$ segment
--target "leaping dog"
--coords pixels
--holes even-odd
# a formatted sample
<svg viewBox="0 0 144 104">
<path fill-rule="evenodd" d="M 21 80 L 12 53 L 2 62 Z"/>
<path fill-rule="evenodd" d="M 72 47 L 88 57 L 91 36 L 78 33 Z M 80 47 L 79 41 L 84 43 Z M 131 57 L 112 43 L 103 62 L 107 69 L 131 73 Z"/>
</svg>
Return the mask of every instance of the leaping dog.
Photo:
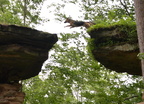
<svg viewBox="0 0 144 104">
<path fill-rule="evenodd" d="M 95 23 L 91 22 L 86 22 L 80 21 L 76 21 L 69 18 L 67 18 L 64 23 L 69 23 L 71 24 L 66 26 L 66 27 L 70 27 L 70 28 L 84 26 L 86 28 L 88 28 L 93 25 L 95 25 Z"/>
</svg>

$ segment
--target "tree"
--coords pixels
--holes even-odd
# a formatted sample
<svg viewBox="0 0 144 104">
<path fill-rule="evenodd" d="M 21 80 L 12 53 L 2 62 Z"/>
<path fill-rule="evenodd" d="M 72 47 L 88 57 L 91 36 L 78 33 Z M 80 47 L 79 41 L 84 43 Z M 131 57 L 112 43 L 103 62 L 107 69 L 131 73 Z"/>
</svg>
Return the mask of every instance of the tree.
<svg viewBox="0 0 144 104">
<path fill-rule="evenodd" d="M 0 0 L 0 15 L 1 19 L 0 17 L 0 23 L 7 24 L 17 24 L 22 25 L 21 19 L 20 19 L 18 15 L 15 15 L 15 14 L 11 7 L 11 2 L 10 4 L 9 0 Z"/>
<path fill-rule="evenodd" d="M 44 104 L 48 104 L 46 103 L 53 104 L 61 103 L 64 104 L 78 104 L 76 103 L 83 104 L 81 103 L 90 104 L 95 104 L 93 103 L 100 104 L 119 104 L 123 103 L 125 104 L 129 104 L 140 101 L 140 94 L 141 82 L 140 78 L 127 75 L 128 74 L 119 74 L 106 69 L 94 60 L 93 59 L 91 55 L 88 51 L 86 47 L 86 43 L 82 42 L 83 38 L 87 39 L 83 33 L 79 34 L 80 33 L 77 33 L 73 34 L 61 34 L 61 37 L 59 41 L 62 41 L 56 45 L 55 44 L 54 52 L 50 57 L 51 60 L 47 65 L 45 70 L 43 70 L 43 76 L 47 76 L 48 77 L 43 77 L 44 79 L 43 81 L 39 79 L 38 81 L 34 81 L 38 79 L 37 78 L 31 79 L 23 85 L 27 85 L 24 90 L 28 96 L 27 96 L 26 103 L 29 102 L 37 104 L 41 103 Z M 128 80 L 132 79 L 134 82 Z M 37 102 L 35 102 L 35 99 L 37 99 Z M 37 86 L 40 85 L 42 86 Z M 37 93 L 39 94 L 34 94 Z"/>
<path fill-rule="evenodd" d="M 144 27 L 144 17 L 143 19 L 144 15 L 144 8 L 143 10 L 144 1 L 142 0 L 134 0 L 135 6 L 136 19 L 137 27 L 138 38 L 139 44 L 140 54 L 138 55 L 142 55 L 139 57 L 143 56 L 144 52 L 144 29 L 143 31 Z M 142 73 L 143 79 L 143 83 L 144 81 L 144 60 L 142 57 L 141 62 Z"/>
<path fill-rule="evenodd" d="M 2 18 L 0 20 L 1 23 L 14 24 L 26 26 L 30 26 L 33 27 L 35 23 L 36 24 L 39 24 L 42 19 L 43 18 L 40 18 L 41 9 L 43 4 L 45 0 L 1 0 L 0 3 L 0 14 Z"/>
<path fill-rule="evenodd" d="M 136 103 L 141 101 L 141 90 L 143 87 L 142 79 L 136 76 L 132 76 L 125 73 L 123 74 L 119 74 L 115 72 L 109 70 L 105 68 L 97 62 L 93 60 L 92 56 L 88 51 L 86 45 L 88 45 L 81 40 L 85 39 L 90 42 L 93 41 L 86 38 L 83 32 L 82 33 L 68 34 L 60 34 L 59 43 L 56 45 L 49 59 L 50 61 L 47 65 L 45 70 L 42 71 L 44 72 L 43 76 L 48 76 L 42 80 L 37 77 L 29 80 L 24 83 L 25 87 L 24 88 L 25 93 L 26 91 L 27 98 L 25 103 L 33 103 L 38 104 L 40 103 L 45 104 L 49 103 L 50 104 L 55 104 L 59 103 L 66 104 L 83 104 L 81 103 L 90 104 L 129 104 Z M 85 18 L 92 19 L 90 17 L 100 23 L 103 19 L 106 24 L 106 22 L 113 23 L 112 20 L 118 21 L 120 19 L 131 18 L 132 12 L 128 9 L 130 5 L 126 5 L 129 1 L 121 1 L 121 5 L 122 3 L 120 10 L 118 5 L 113 7 L 114 8 L 109 8 L 105 9 L 104 6 L 98 8 L 96 12 L 92 7 L 98 3 L 106 3 L 108 2 L 103 0 L 101 1 L 94 0 L 92 1 L 88 0 L 88 1 L 84 0 L 84 1 L 79 3 L 86 3 L 84 4 L 78 4 L 83 6 L 83 10 L 87 10 L 85 14 Z M 59 9 L 56 11 L 58 16 L 66 16 L 58 11 Z M 71 1 L 70 0 L 71 4 L 78 0 Z M 88 5 L 92 3 L 94 5 Z M 125 16 L 122 16 L 124 12 Z M 68 0 L 64 2 L 69 2 Z M 125 8 L 128 10 L 123 10 Z"/>
<path fill-rule="evenodd" d="M 142 0 L 134 0 L 135 4 L 136 18 L 137 27 L 138 37 L 139 43 L 140 53 L 144 53 L 144 28 L 143 30 L 144 26 L 144 17 L 143 19 L 144 15 L 144 10 L 143 9 L 144 1 Z M 144 61 L 142 58 L 141 62 L 142 68 L 142 73 L 144 79 Z"/>
<path fill-rule="evenodd" d="M 32 26 L 32 22 L 34 24 L 39 24 L 39 21 L 43 20 L 39 17 L 41 10 L 42 6 L 45 0 L 15 0 L 11 1 L 11 2 L 13 9 L 16 13 L 18 15 L 21 17 L 21 16 L 23 17 L 22 22 L 23 20 L 23 25 L 25 26 L 29 26 L 31 24 Z"/>
<path fill-rule="evenodd" d="M 52 11 L 59 16 L 57 18 L 68 16 L 67 14 L 64 14 L 60 12 L 64 8 L 66 4 L 74 4 L 81 8 L 82 9 L 78 10 L 84 14 L 81 16 L 82 19 L 89 20 L 96 22 L 98 24 L 104 22 L 110 23 L 120 21 L 118 20 L 123 19 L 132 18 L 130 19 L 134 20 L 134 7 L 133 9 L 134 5 L 133 0 L 119 0 L 121 1 L 115 0 L 72 0 L 68 1 L 66 0 L 62 0 L 63 2 L 57 4 L 55 3 L 49 7 L 54 6 L 55 8 L 55 5 L 57 9 L 54 10 L 56 11 Z M 61 18 L 60 20 L 62 20 Z"/>
</svg>

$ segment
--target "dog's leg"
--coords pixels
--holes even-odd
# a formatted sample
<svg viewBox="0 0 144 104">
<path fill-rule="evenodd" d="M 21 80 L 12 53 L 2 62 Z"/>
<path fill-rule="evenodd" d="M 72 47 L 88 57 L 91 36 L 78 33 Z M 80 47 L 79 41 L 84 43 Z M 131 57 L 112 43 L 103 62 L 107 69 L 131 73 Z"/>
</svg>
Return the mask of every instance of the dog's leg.
<svg viewBox="0 0 144 104">
<path fill-rule="evenodd" d="M 69 27 L 72 28 L 76 26 L 68 25 L 64 27 Z"/>
<path fill-rule="evenodd" d="M 71 25 L 66 25 L 68 26 L 64 26 L 67 27 L 71 27 Z"/>
</svg>

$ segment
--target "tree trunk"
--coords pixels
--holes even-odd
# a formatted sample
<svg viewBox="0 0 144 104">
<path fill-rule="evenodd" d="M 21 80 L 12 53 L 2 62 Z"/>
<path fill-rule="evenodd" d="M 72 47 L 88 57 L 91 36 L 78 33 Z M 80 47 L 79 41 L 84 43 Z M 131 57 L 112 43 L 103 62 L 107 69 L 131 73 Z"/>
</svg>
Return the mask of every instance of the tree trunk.
<svg viewBox="0 0 144 104">
<path fill-rule="evenodd" d="M 144 0 L 134 0 L 135 6 L 136 19 L 137 27 L 138 38 L 139 44 L 140 53 L 144 53 Z M 143 78 L 144 80 L 144 59 L 141 60 L 142 72 Z"/>
<path fill-rule="evenodd" d="M 134 0 L 135 8 L 136 17 L 137 29 L 138 39 L 139 45 L 140 53 L 144 53 L 144 0 Z M 144 59 L 141 59 L 141 65 L 142 71 L 143 81 L 144 83 Z M 144 102 L 140 102 L 142 103 L 137 103 L 140 104 L 144 104 Z M 144 95 L 144 92 L 142 92 L 143 93 Z M 143 100 L 143 97 L 142 98 Z"/>
</svg>

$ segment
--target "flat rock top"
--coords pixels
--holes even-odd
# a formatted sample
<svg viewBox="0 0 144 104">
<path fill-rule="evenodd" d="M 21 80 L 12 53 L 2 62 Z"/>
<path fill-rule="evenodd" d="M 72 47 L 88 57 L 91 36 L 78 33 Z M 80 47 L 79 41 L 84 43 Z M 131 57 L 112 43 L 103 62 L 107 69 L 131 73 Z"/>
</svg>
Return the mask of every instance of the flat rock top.
<svg viewBox="0 0 144 104">
<path fill-rule="evenodd" d="M 57 36 L 56 34 L 52 34 L 45 32 L 39 31 L 31 28 L 13 25 L 0 25 L 0 83 L 10 82 L 15 81 L 17 81 L 29 78 L 37 75 L 41 70 L 42 65 L 44 62 L 48 57 L 48 52 L 58 40 Z"/>
</svg>

